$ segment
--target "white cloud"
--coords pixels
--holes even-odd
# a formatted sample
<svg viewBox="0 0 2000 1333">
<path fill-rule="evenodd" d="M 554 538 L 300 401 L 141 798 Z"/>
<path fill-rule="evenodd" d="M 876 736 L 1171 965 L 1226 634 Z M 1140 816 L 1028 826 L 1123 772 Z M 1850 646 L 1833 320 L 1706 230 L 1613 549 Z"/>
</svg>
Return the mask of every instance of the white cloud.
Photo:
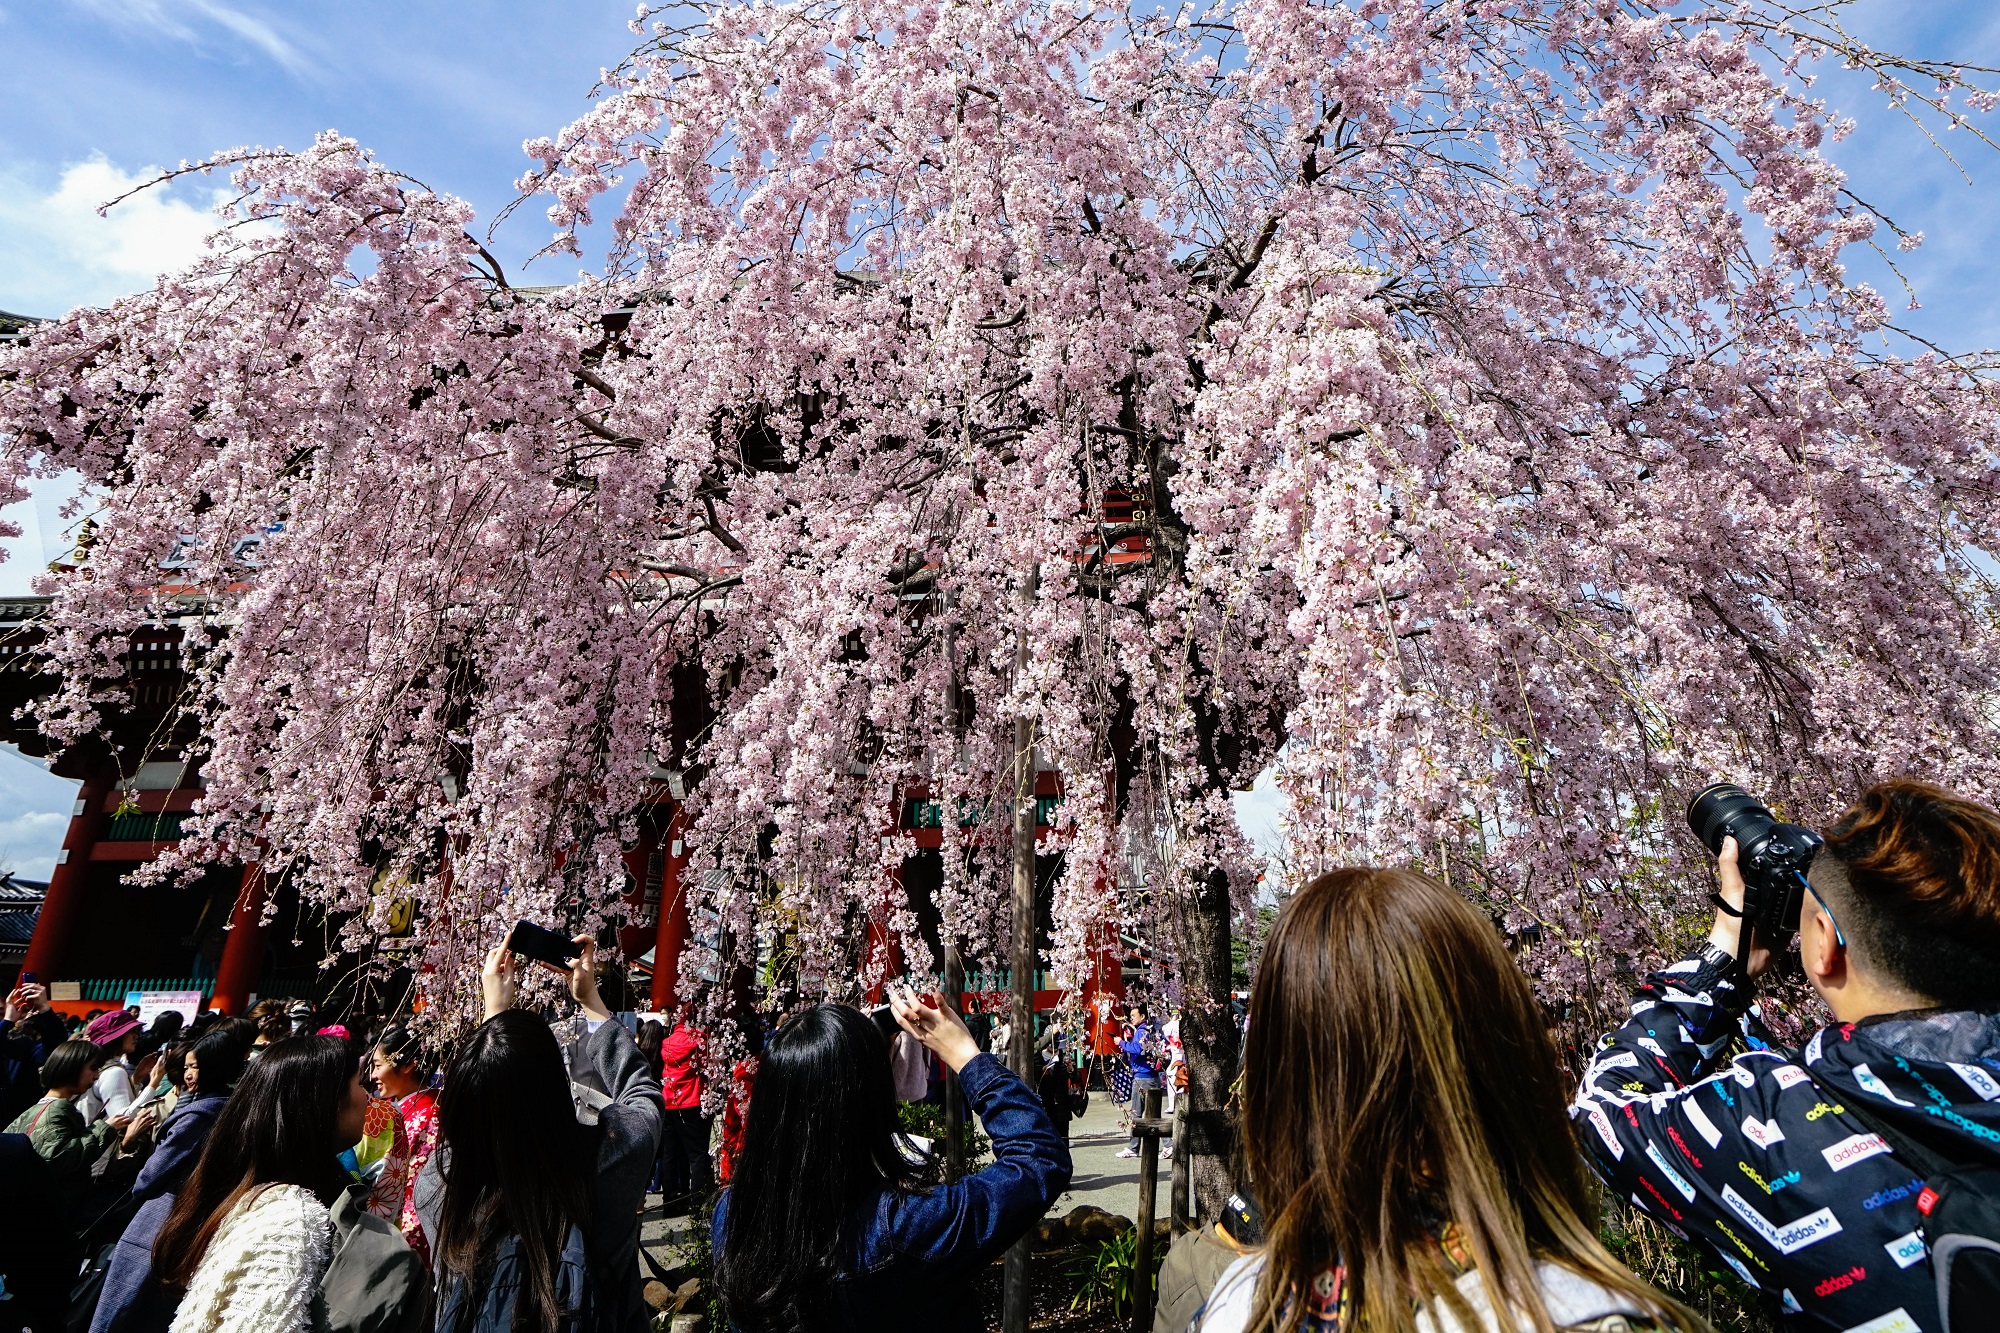
<svg viewBox="0 0 2000 1333">
<path fill-rule="evenodd" d="M 1282 860 L 1288 847 L 1281 823 L 1290 812 L 1290 800 L 1275 784 L 1275 767 L 1268 767 L 1258 774 L 1250 790 L 1231 793 L 1235 817 L 1242 832 L 1263 856 Z"/>
<path fill-rule="evenodd" d="M 148 287 L 161 273 L 187 266 L 203 252 L 203 240 L 220 222 L 210 211 L 189 202 L 182 193 L 158 186 L 136 194 L 100 217 L 97 208 L 159 174 L 152 167 L 130 174 L 99 155 L 64 168 L 54 190 L 39 189 L 21 176 L 0 172 L 0 254 L 7 258 L 0 270 L 0 308 L 22 314 L 53 316 L 79 305 L 100 304 Z"/>
<path fill-rule="evenodd" d="M 27 758 L 11 745 L 0 745 L 0 869 L 11 869 L 29 879 L 48 879 L 70 820 L 70 811 L 79 783 L 50 775 L 38 760 Z"/>
<path fill-rule="evenodd" d="M 82 6 L 122 26 L 136 23 L 201 50 L 206 46 L 215 28 L 244 44 L 251 46 L 295 77 L 312 77 L 318 72 L 314 62 L 272 22 L 222 0 L 76 0 Z"/>
<path fill-rule="evenodd" d="M 56 558 L 73 548 L 86 513 L 66 514 L 64 508 L 82 492 L 82 477 L 72 472 L 53 479 L 31 479 L 28 483 L 30 498 L 0 510 L 0 519 L 21 529 L 18 537 L 0 537 L 0 551 L 6 554 L 0 561 L 0 597 L 23 596 L 32 593 L 31 580 Z"/>
</svg>

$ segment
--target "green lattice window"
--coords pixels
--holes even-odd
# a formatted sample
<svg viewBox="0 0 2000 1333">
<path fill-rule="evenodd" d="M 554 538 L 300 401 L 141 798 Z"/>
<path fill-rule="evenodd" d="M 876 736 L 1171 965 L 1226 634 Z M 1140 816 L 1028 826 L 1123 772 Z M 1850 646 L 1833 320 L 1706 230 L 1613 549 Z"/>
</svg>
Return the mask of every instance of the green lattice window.
<svg viewBox="0 0 2000 1333">
<path fill-rule="evenodd" d="M 155 841 L 176 840 L 182 838 L 182 823 L 191 816 L 184 812 L 166 812 L 162 813 L 128 813 L 114 814 L 109 821 L 104 837 L 108 841 Z"/>
</svg>

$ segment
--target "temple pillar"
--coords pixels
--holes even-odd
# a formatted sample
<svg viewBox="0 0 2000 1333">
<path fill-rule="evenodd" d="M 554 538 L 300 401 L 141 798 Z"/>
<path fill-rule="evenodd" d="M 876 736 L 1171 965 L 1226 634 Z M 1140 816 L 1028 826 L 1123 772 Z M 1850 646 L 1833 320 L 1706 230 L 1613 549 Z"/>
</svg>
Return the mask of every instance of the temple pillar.
<svg viewBox="0 0 2000 1333">
<path fill-rule="evenodd" d="M 249 1006 L 249 997 L 258 983 L 265 959 L 265 926 L 262 918 L 266 895 L 266 881 L 260 861 L 243 865 L 241 884 L 227 930 L 222 954 L 218 966 L 211 1006 L 234 1016 L 242 1014 Z"/>
<path fill-rule="evenodd" d="M 1122 972 L 1122 952 L 1116 920 L 1106 922 L 1100 927 L 1104 944 L 1094 952 L 1092 968 L 1084 986 L 1084 1004 L 1087 1030 L 1093 1055 L 1104 1059 L 1116 1053 L 1115 1040 L 1122 1018 L 1125 989 Z"/>
<path fill-rule="evenodd" d="M 864 964 L 864 974 L 872 978 L 865 992 L 869 1004 L 878 1004 L 884 1001 L 887 981 L 900 978 L 907 966 L 898 935 L 890 929 L 881 916 L 871 913 L 867 919 Z M 896 878 L 900 881 L 900 871 L 895 871 Z"/>
<path fill-rule="evenodd" d="M 624 898 L 627 923 L 616 931 L 621 957 L 628 963 L 643 953 L 657 932 L 657 920 L 650 922 L 643 920 L 647 908 L 652 855 L 660 849 L 660 835 L 647 817 L 639 820 L 638 835 L 634 845 L 624 852 L 622 858 L 631 886 Z M 656 897 L 651 904 L 656 916 L 660 903 Z"/>
<path fill-rule="evenodd" d="M 667 827 L 661 836 L 666 840 L 667 854 L 664 860 L 654 946 L 651 1003 L 654 1012 L 671 1012 L 678 1007 L 677 984 L 680 961 L 690 934 L 690 905 L 683 883 L 683 871 L 686 861 L 681 806 L 676 802 Z"/>
<path fill-rule="evenodd" d="M 82 918 L 92 850 L 104 827 L 108 799 L 118 783 L 116 762 L 108 762 L 94 769 L 83 779 L 59 858 L 52 874 L 21 969 L 24 976 L 32 972 L 43 984 L 59 979 L 73 979 L 89 968 L 73 966 L 70 956 L 78 924 Z"/>
</svg>

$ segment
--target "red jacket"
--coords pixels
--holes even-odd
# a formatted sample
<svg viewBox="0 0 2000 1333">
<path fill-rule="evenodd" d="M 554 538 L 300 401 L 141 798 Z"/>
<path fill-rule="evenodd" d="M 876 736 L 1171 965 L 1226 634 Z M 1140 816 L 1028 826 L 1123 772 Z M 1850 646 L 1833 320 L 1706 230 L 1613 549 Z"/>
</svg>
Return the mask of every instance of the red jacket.
<svg viewBox="0 0 2000 1333">
<path fill-rule="evenodd" d="M 702 1098 L 702 1087 L 698 1064 L 702 1041 L 701 1034 L 685 1023 L 677 1025 L 663 1045 L 661 1053 L 663 1065 L 662 1092 L 665 1108 L 669 1110 L 699 1108 Z"/>
<path fill-rule="evenodd" d="M 736 1158 L 741 1149 L 748 1104 L 752 1092 L 758 1061 L 753 1057 L 737 1061 L 732 1072 L 732 1085 L 725 1103 L 718 1168 L 720 1182 L 726 1185 L 732 1182 Z"/>
</svg>

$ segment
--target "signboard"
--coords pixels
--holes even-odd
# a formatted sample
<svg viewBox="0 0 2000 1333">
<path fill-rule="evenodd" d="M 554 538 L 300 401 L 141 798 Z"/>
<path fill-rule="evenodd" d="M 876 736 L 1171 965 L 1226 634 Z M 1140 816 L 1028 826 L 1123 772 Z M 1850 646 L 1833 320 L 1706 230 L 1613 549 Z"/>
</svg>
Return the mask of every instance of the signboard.
<svg viewBox="0 0 2000 1333">
<path fill-rule="evenodd" d="M 371 888 L 371 895 L 386 898 L 386 910 L 377 910 L 374 914 L 386 927 L 377 934 L 375 942 L 378 949 L 390 952 L 407 950 L 415 946 L 414 927 L 416 916 L 416 903 L 409 893 L 409 881 L 406 871 L 394 871 L 385 866 L 376 876 Z"/>
<path fill-rule="evenodd" d="M 57 981 L 49 984 L 49 997 L 51 1001 L 81 1001 L 81 983 L 74 981 Z"/>
<path fill-rule="evenodd" d="M 149 1027 L 157 1016 L 168 1011 L 176 1011 L 182 1014 L 185 1021 L 190 1023 L 202 1012 L 203 991 L 127 991 L 125 998 L 125 1008 L 137 1007 L 140 1025 Z"/>
</svg>

